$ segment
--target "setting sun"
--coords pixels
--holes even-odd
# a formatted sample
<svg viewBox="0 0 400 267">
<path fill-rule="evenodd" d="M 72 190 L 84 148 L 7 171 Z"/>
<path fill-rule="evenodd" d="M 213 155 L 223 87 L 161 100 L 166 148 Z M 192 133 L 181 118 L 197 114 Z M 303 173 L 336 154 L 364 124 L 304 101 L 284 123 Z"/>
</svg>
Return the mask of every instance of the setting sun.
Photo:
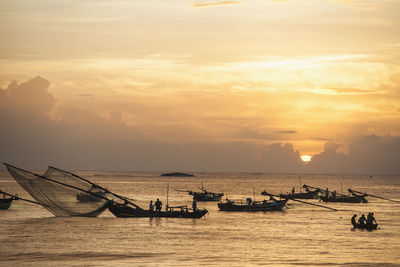
<svg viewBox="0 0 400 267">
<path fill-rule="evenodd" d="M 307 155 L 302 155 L 301 158 L 304 162 L 309 162 L 311 160 L 311 156 Z"/>
</svg>

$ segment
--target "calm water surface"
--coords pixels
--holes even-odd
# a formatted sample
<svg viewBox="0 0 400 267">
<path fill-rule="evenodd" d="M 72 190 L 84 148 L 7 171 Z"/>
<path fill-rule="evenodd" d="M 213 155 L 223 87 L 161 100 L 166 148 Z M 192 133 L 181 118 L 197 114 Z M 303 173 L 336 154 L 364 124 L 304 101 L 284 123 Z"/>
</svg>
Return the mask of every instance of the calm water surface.
<svg viewBox="0 0 400 267">
<path fill-rule="evenodd" d="M 0 266 L 58 266 L 62 265 L 91 266 L 205 266 L 250 266 L 259 265 L 282 266 L 338 266 L 342 265 L 365 266 L 400 266 L 400 204 L 369 197 L 367 204 L 342 204 L 332 203 L 327 205 L 344 211 L 334 212 L 313 206 L 290 202 L 284 212 L 233 213 L 218 211 L 216 202 L 199 202 L 198 206 L 210 210 L 203 219 L 147 218 L 115 218 L 108 210 L 96 218 L 55 217 L 42 207 L 20 201 L 14 201 L 9 211 L 0 211 Z M 224 192 L 230 199 L 242 199 L 253 196 L 254 186 L 257 200 L 262 200 L 261 191 L 265 189 L 270 192 L 277 193 L 290 191 L 292 186 L 299 187 L 299 175 L 255 174 L 197 173 L 195 178 L 158 177 L 160 173 L 108 172 L 80 172 L 81 175 L 118 193 L 138 200 L 137 204 L 147 208 L 149 201 L 159 197 L 165 206 L 167 184 L 169 184 L 169 205 L 191 205 L 191 197 L 174 189 L 196 190 L 201 181 L 208 190 Z M 373 194 L 400 200 L 400 176 L 373 176 L 301 175 L 301 182 L 320 187 L 346 191 L 348 187 Z M 350 221 L 352 214 L 374 212 L 380 229 L 372 232 L 353 230 Z M 17 193 L 22 197 L 31 198 L 6 172 L 0 172 L 0 190 Z M 310 202 L 318 203 L 316 199 Z"/>
</svg>

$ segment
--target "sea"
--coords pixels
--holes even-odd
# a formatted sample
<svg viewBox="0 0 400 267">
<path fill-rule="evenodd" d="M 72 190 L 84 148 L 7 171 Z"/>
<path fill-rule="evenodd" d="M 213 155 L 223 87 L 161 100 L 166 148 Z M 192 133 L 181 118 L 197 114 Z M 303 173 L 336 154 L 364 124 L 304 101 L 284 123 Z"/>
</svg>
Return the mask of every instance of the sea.
<svg viewBox="0 0 400 267">
<path fill-rule="evenodd" d="M 284 211 L 266 212 L 230 212 L 218 211 L 217 202 L 198 202 L 197 207 L 208 209 L 208 214 L 200 219 L 164 218 L 116 218 L 107 210 L 96 218 L 66 217 L 56 217 L 41 206 L 21 201 L 14 201 L 9 210 L 0 210 L 0 266 L 400 266 L 400 204 L 369 196 L 368 203 L 353 204 L 345 203 L 323 203 L 316 200 L 305 200 L 313 204 L 319 204 L 340 210 L 333 211 L 312 205 L 289 201 Z M 139 206 L 148 207 L 150 200 L 160 199 L 164 206 L 168 202 L 169 206 L 187 205 L 191 207 L 192 197 L 187 193 L 176 190 L 196 190 L 203 185 L 208 191 L 223 192 L 224 196 L 237 201 L 255 197 L 256 201 L 265 199 L 260 193 L 265 190 L 275 194 L 290 192 L 294 186 L 297 193 L 302 183 L 346 194 L 348 188 L 378 196 L 400 201 L 400 176 L 381 176 L 302 174 L 230 173 L 194 173 L 196 177 L 161 177 L 159 172 L 75 172 L 78 174 L 119 194 L 134 199 Z M 379 225 L 377 231 L 353 230 L 350 220 L 354 213 L 359 216 L 373 212 Z M 13 179 L 6 171 L 0 171 L 0 190 L 17 194 L 21 197 L 32 199 Z"/>
</svg>

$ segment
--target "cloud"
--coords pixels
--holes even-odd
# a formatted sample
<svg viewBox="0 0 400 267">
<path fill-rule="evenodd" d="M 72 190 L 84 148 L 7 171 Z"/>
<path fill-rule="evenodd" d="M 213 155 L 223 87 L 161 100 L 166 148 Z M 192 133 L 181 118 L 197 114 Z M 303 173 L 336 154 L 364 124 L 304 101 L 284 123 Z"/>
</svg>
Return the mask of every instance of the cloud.
<svg viewBox="0 0 400 267">
<path fill-rule="evenodd" d="M 291 134 L 294 134 L 299 133 L 297 131 L 293 130 L 282 130 L 280 131 L 274 131 L 274 133 Z"/>
<path fill-rule="evenodd" d="M 400 137 L 389 135 L 382 135 L 384 136 L 370 135 L 361 137 L 351 142 L 348 146 L 348 154 L 339 151 L 344 146 L 331 142 L 326 143 L 324 151 L 312 157 L 312 161 L 308 164 L 309 170 L 315 172 L 338 173 L 370 174 L 379 174 L 396 175 L 400 174 Z"/>
<path fill-rule="evenodd" d="M 93 97 L 93 95 L 91 94 L 78 94 L 78 96 L 83 97 Z"/>
<path fill-rule="evenodd" d="M 232 5 L 239 4 L 239 1 L 221 1 L 205 2 L 201 1 L 203 2 L 197 2 L 192 5 L 192 7 L 197 8 L 211 7 L 220 6 Z"/>
<path fill-rule="evenodd" d="M 301 161 L 299 152 L 292 143 L 275 142 L 285 135 L 294 135 L 298 132 L 294 130 L 282 130 L 272 131 L 251 116 L 241 118 L 240 128 L 235 119 L 236 113 L 229 117 L 220 116 L 214 117 L 207 115 L 200 117 L 190 113 L 193 123 L 189 124 L 181 120 L 170 125 L 170 121 L 164 121 L 165 117 L 156 119 L 159 114 L 170 113 L 167 117 L 176 121 L 176 115 L 187 109 L 180 109 L 180 105 L 193 97 L 183 98 L 178 102 L 172 102 L 167 105 L 158 107 L 161 111 L 143 119 L 159 126 L 138 123 L 131 125 L 126 124 L 128 114 L 120 109 L 120 105 L 104 105 L 102 114 L 93 112 L 84 105 L 79 108 L 64 107 L 56 111 L 59 115 L 57 120 L 53 120 L 49 114 L 59 107 L 57 99 L 49 92 L 50 84 L 45 78 L 37 77 L 21 84 L 14 81 L 5 89 L 0 89 L 0 124 L 3 128 L 0 132 L 0 160 L 32 169 L 43 168 L 49 164 L 76 170 L 170 170 L 225 171 L 287 172 L 298 173 L 302 172 L 380 174 L 400 174 L 399 154 L 400 148 L 400 137 L 391 135 L 366 135 L 350 142 L 347 146 L 330 141 L 325 144 L 324 151 L 315 155 L 307 165 Z M 221 112 L 222 102 L 213 102 L 206 98 L 198 98 L 195 94 L 197 101 L 188 104 L 196 104 L 195 109 L 204 106 L 205 110 L 215 109 L 211 114 L 228 114 Z M 237 135 L 243 135 L 249 138 L 267 139 L 269 143 L 249 143 L 242 138 L 223 140 L 224 135 L 217 135 L 222 131 L 230 131 Z M 203 130 L 204 126 L 212 140 L 187 140 L 187 136 Z M 133 114 L 146 114 L 149 110 L 138 112 L 144 108 L 143 103 L 128 100 L 129 106 L 137 106 Z M 197 122 L 197 120 L 215 120 L 217 128 Z M 158 137 L 164 135 L 171 135 L 177 138 L 164 141 Z M 253 128 L 246 126 L 251 120 L 261 126 Z M 239 108 L 237 115 L 243 115 L 243 108 Z M 244 101 L 242 96 L 237 100 Z M 156 101 L 152 96 L 149 100 Z"/>
</svg>

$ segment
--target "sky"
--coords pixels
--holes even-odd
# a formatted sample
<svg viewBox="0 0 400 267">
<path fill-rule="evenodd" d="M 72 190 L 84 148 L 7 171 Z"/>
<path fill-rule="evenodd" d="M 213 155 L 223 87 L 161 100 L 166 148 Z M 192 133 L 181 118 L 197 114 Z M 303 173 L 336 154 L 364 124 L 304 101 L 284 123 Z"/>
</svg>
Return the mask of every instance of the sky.
<svg viewBox="0 0 400 267">
<path fill-rule="evenodd" d="M 49 165 L 76 170 L 226 171 L 351 173 L 362 174 L 400 174 L 400 13 L 400 2 L 396 0 L 321 0 L 165 1 L 92 0 L 88 1 L 61 0 L 13 1 L 0 0 L 0 161 L 32 169 L 44 169 Z"/>
</svg>

